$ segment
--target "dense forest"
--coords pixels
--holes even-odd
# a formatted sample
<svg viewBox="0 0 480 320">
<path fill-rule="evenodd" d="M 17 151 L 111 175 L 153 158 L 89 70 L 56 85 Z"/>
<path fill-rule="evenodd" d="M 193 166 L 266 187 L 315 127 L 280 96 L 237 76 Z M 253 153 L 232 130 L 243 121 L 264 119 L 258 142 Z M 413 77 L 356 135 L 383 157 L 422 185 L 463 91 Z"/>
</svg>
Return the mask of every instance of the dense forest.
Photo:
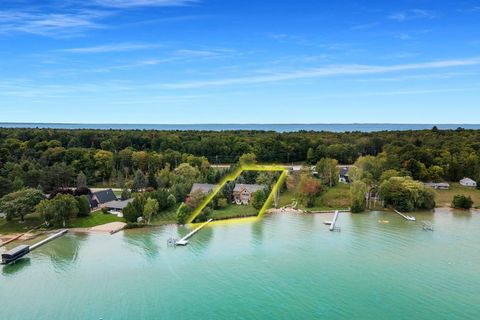
<svg viewBox="0 0 480 320">
<path fill-rule="evenodd" d="M 104 185 L 123 187 L 140 171 L 164 188 L 168 183 L 162 177 L 184 162 L 199 170 L 203 182 L 215 182 L 219 178 L 218 173 L 209 169 L 209 164 L 234 163 L 244 154 L 253 152 L 260 163 L 314 163 L 323 158 L 337 159 L 340 164 L 353 164 L 362 156 L 381 156 L 384 160 L 384 169 L 407 170 L 414 179 L 421 180 L 433 179 L 438 180 L 456 181 L 466 176 L 478 180 L 480 176 L 480 131 L 459 129 L 455 130 L 439 130 L 435 127 L 430 130 L 414 131 L 390 131 L 369 133 L 359 132 L 334 133 L 330 132 L 294 132 L 280 133 L 269 131 L 161 131 L 139 130 L 76 130 L 32 129 L 0 129 L 0 196 L 26 187 L 41 188 L 47 192 L 63 186 L 74 186 L 79 175 L 85 176 L 89 186 Z"/>
</svg>

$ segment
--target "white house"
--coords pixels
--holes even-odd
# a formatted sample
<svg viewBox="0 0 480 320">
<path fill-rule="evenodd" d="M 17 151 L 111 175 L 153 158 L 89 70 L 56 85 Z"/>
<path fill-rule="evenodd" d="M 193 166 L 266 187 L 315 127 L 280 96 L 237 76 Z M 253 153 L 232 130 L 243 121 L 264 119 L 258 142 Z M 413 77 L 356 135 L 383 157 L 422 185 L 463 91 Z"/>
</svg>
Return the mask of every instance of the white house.
<svg viewBox="0 0 480 320">
<path fill-rule="evenodd" d="M 460 179 L 460 183 L 462 186 L 471 187 L 477 187 L 477 182 L 472 179 L 466 177 L 461 180 Z"/>
</svg>

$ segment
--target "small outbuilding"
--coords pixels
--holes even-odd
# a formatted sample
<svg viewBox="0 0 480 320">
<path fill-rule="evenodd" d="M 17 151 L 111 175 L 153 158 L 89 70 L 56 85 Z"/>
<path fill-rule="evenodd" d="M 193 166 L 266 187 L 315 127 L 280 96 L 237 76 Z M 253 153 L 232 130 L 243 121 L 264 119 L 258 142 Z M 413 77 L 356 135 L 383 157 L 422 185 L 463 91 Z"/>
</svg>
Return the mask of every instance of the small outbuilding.
<svg viewBox="0 0 480 320">
<path fill-rule="evenodd" d="M 471 187 L 477 187 L 477 182 L 474 180 L 470 178 L 469 178 L 466 177 L 461 180 L 460 179 L 460 183 L 462 186 Z"/>
<path fill-rule="evenodd" d="M 450 184 L 446 182 L 428 182 L 423 184 L 426 186 L 434 189 L 443 190 L 447 190 L 450 188 Z"/>
</svg>

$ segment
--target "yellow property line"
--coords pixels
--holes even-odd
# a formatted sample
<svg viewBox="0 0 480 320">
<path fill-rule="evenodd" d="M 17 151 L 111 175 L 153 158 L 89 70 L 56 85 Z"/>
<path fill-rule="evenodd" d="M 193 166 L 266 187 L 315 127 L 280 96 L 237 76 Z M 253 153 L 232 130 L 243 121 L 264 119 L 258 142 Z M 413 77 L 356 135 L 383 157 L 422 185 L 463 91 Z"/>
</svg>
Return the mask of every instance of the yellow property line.
<svg viewBox="0 0 480 320">
<path fill-rule="evenodd" d="M 275 194 L 279 189 L 283 182 L 284 182 L 287 175 L 287 170 L 284 166 L 270 165 L 245 165 L 242 166 L 232 173 L 226 176 L 222 179 L 218 185 L 194 211 L 186 222 L 191 223 L 213 199 L 224 186 L 228 182 L 236 180 L 242 172 L 247 171 L 280 171 L 282 172 L 280 176 L 259 212 L 257 218 L 262 217 L 265 212 L 271 204 L 272 201 Z"/>
</svg>

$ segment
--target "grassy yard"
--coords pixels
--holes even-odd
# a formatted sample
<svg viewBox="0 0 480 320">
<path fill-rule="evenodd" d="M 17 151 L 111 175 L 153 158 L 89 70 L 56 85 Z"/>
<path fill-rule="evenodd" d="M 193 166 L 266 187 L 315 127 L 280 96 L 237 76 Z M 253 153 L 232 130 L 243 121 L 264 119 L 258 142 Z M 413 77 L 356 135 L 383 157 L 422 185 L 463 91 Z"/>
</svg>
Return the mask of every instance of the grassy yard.
<svg viewBox="0 0 480 320">
<path fill-rule="evenodd" d="M 328 188 L 321 193 L 316 199 L 314 207 L 307 208 L 303 205 L 299 203 L 297 207 L 300 209 L 311 211 L 318 211 L 327 210 L 342 209 L 349 208 L 351 204 L 350 189 L 349 185 L 339 183 L 335 186 L 331 188 Z M 287 190 L 281 194 L 279 204 L 280 207 L 292 204 L 292 201 L 295 197 L 291 190 Z"/>
<path fill-rule="evenodd" d="M 120 218 L 114 215 L 110 214 L 104 214 L 100 211 L 91 213 L 88 217 L 81 217 L 74 219 L 69 223 L 68 227 L 73 228 L 88 228 L 108 223 L 115 222 L 125 222 L 125 218 Z"/>
<path fill-rule="evenodd" d="M 436 194 L 437 194 L 436 199 L 437 207 L 450 207 L 454 196 L 458 194 L 463 194 L 469 196 L 471 196 L 475 207 L 480 207 L 480 191 L 474 188 L 470 188 L 462 186 L 458 183 L 450 183 L 450 190 L 435 190 Z"/>
<path fill-rule="evenodd" d="M 44 222 L 39 216 L 33 215 L 25 217 L 25 221 L 21 222 L 17 220 L 12 221 L 8 221 L 5 219 L 0 219 L 0 234 L 22 233 L 32 229 L 40 225 Z"/>
<path fill-rule="evenodd" d="M 176 214 L 177 210 L 180 205 L 181 204 L 178 204 L 173 207 L 165 211 L 164 211 L 160 214 L 153 217 L 152 218 L 151 225 L 159 225 L 172 224 L 176 224 L 177 222 Z"/>
<path fill-rule="evenodd" d="M 255 216 L 257 215 L 259 210 L 255 209 L 253 206 L 249 205 L 241 205 L 231 204 L 226 207 L 221 209 L 213 210 L 212 215 L 211 213 L 211 218 L 216 219 L 225 219 L 239 217 L 251 216 Z"/>
</svg>

